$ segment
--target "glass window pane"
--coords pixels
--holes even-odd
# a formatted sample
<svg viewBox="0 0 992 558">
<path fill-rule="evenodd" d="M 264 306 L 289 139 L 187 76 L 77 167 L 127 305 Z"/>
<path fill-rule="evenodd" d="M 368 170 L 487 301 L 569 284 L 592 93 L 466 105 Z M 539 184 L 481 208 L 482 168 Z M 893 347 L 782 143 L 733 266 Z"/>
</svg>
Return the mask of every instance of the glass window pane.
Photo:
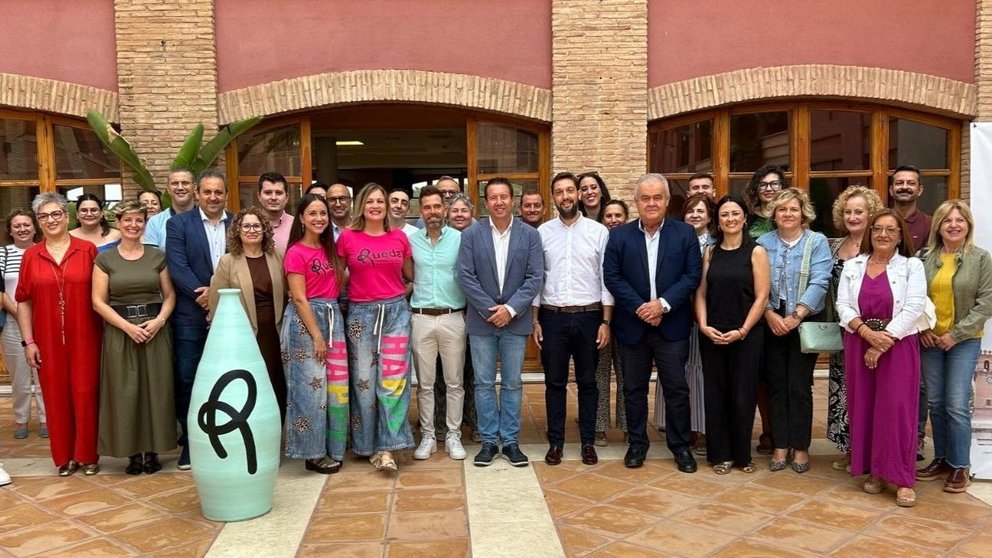
<svg viewBox="0 0 992 558">
<path fill-rule="evenodd" d="M 258 187 L 258 182 L 239 182 L 239 195 L 240 207 L 242 209 L 258 205 L 257 197 Z M 290 183 L 288 186 L 289 200 L 286 206 L 285 211 L 290 214 L 294 214 L 298 203 L 302 196 L 302 189 L 300 183 Z"/>
<path fill-rule="evenodd" d="M 523 180 L 514 180 L 510 181 L 513 187 L 513 214 L 518 216 L 519 210 L 519 200 L 521 192 L 528 187 L 538 188 L 538 179 L 525 179 Z M 476 216 L 486 216 L 489 214 L 485 204 L 484 196 L 486 181 L 479 181 L 479 197 L 476 202 Z"/>
<path fill-rule="evenodd" d="M 871 114 L 861 112 L 822 110 L 811 110 L 810 135 L 811 171 L 852 170 L 866 170 L 870 168 L 871 144 Z"/>
<path fill-rule="evenodd" d="M 0 180 L 8 179 L 13 180 L 38 180 L 38 151 L 36 133 L 36 123 L 32 120 L 0 119 Z"/>
<path fill-rule="evenodd" d="M 4 240 L 0 243 L 5 244 L 11 241 L 7 233 L 7 222 L 6 217 L 9 212 L 15 209 L 30 209 L 32 200 L 40 191 L 39 186 L 19 187 L 6 187 L 0 187 L 0 205 L 3 209 L 0 213 L 0 231 L 4 232 L 0 235 Z"/>
<path fill-rule="evenodd" d="M 538 134 L 529 130 L 503 125 L 485 122 L 478 122 L 478 167 L 480 173 L 489 174 L 515 173 L 538 172 Z"/>
<path fill-rule="evenodd" d="M 266 130 L 253 133 L 249 132 L 238 138 L 238 171 L 241 176 L 257 176 L 270 171 L 278 172 L 286 176 L 302 176 L 301 137 L 300 126 L 294 123 L 290 125 Z"/>
<path fill-rule="evenodd" d="M 707 120 L 657 132 L 651 135 L 651 172 L 670 173 L 677 172 L 681 173 L 712 172 L 713 120 Z"/>
<path fill-rule="evenodd" d="M 774 164 L 788 168 L 790 164 L 790 148 L 791 122 L 787 111 L 732 115 L 730 119 L 730 172 L 753 172 L 763 165 Z"/>
<path fill-rule="evenodd" d="M 924 188 L 922 195 L 917 201 L 919 209 L 928 214 L 932 215 L 935 209 L 944 201 L 948 198 L 948 190 L 947 188 L 948 176 L 923 176 L 922 181 Z"/>
<path fill-rule="evenodd" d="M 889 123 L 889 160 L 890 170 L 902 165 L 914 165 L 922 169 L 944 169 L 949 168 L 948 159 L 948 152 L 949 130 L 906 119 L 890 118 Z"/>
<path fill-rule="evenodd" d="M 104 200 L 105 205 L 108 209 L 114 206 L 123 199 L 123 191 L 120 183 L 108 183 L 101 185 L 61 185 L 57 186 L 58 192 L 64 195 L 69 202 L 73 202 L 81 195 L 85 193 L 93 194 Z"/>
<path fill-rule="evenodd" d="M 76 179 L 114 177 L 119 178 L 121 174 L 121 164 L 114 153 L 102 144 L 96 134 L 88 129 L 55 124 L 53 128 L 57 179 Z"/>
<path fill-rule="evenodd" d="M 749 180 L 748 178 L 731 178 L 729 182 L 729 193 L 732 195 L 738 196 L 746 201 L 745 190 Z"/>
<path fill-rule="evenodd" d="M 821 232 L 829 238 L 841 237 L 839 230 L 833 224 L 832 209 L 834 201 L 841 192 L 849 186 L 860 185 L 871 187 L 871 177 L 865 177 L 811 177 L 809 195 L 815 209 L 816 217 L 811 227 L 815 231 Z"/>
</svg>

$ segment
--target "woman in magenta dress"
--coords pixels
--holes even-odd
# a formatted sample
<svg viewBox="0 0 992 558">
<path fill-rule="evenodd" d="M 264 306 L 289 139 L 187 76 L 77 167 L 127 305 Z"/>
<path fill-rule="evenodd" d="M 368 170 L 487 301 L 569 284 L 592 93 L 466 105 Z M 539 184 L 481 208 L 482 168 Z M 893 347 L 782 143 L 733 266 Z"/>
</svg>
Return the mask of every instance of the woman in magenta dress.
<svg viewBox="0 0 992 558">
<path fill-rule="evenodd" d="M 898 215 L 889 209 L 881 209 L 872 217 L 861 247 L 861 254 L 845 262 L 838 286 L 837 309 L 841 325 L 845 326 L 844 345 L 846 381 L 851 438 L 851 475 L 858 476 L 869 473 L 862 489 L 871 494 L 882 493 L 885 480 L 897 487 L 896 501 L 899 506 L 910 507 L 915 504 L 915 455 L 917 444 L 916 428 L 920 377 L 920 356 L 917 336 L 919 321 L 925 309 L 927 283 L 922 262 L 910 256 L 911 243 L 908 229 Z"/>
</svg>

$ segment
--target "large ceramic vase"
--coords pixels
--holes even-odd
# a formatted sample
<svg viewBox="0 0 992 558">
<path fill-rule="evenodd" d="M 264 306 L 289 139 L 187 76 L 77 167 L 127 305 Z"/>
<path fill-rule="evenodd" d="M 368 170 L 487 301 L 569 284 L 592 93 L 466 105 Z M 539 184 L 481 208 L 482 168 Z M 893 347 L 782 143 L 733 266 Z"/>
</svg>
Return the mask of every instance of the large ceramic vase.
<svg viewBox="0 0 992 558">
<path fill-rule="evenodd" d="M 240 300 L 240 289 L 222 289 L 193 386 L 188 419 L 188 433 L 193 476 L 200 499 L 203 515 L 210 520 L 227 522 L 245 520 L 265 514 L 272 508 L 274 489 L 280 457 L 280 411 L 267 371 L 248 318 Z"/>
</svg>

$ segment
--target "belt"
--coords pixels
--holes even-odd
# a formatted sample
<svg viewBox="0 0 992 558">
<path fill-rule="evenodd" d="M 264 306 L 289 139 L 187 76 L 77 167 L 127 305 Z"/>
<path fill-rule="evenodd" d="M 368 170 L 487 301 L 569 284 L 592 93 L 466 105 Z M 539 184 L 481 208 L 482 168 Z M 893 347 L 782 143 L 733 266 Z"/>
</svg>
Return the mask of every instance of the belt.
<svg viewBox="0 0 992 558">
<path fill-rule="evenodd" d="M 451 314 L 464 311 L 464 308 L 451 309 L 447 308 L 411 308 L 411 311 L 416 314 L 419 314 L 433 316 L 437 316 Z"/>
<path fill-rule="evenodd" d="M 864 324 L 872 330 L 877 331 L 881 331 L 885 329 L 890 322 L 891 321 L 887 319 L 885 320 L 873 318 L 863 319 Z"/>
<path fill-rule="evenodd" d="M 581 306 L 555 306 L 543 304 L 540 307 L 551 312 L 562 313 L 573 313 L 596 312 L 602 311 L 602 304 L 597 302 L 589 305 Z"/>
<path fill-rule="evenodd" d="M 158 315 L 162 307 L 162 303 L 147 303 L 149 304 L 131 305 L 113 305 L 111 306 L 118 314 L 127 319 L 153 318 Z"/>
</svg>

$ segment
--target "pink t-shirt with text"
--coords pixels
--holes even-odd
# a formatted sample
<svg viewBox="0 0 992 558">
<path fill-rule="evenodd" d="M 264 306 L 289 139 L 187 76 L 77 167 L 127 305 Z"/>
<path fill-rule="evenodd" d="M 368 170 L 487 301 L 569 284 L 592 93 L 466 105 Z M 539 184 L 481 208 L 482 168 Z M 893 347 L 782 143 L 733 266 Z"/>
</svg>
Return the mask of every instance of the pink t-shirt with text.
<svg viewBox="0 0 992 558">
<path fill-rule="evenodd" d="M 402 268 L 404 260 L 413 256 L 407 236 L 401 230 L 393 230 L 381 236 L 372 236 L 362 231 L 344 230 L 337 241 L 339 256 L 344 260 L 349 272 L 348 299 L 355 302 L 366 302 L 393 298 L 404 294 L 404 282 L 402 274 Z"/>
<path fill-rule="evenodd" d="M 298 242 L 289 247 L 284 258 L 284 268 L 287 273 L 296 273 L 304 276 L 306 285 L 306 295 L 308 299 L 318 298 L 337 299 L 340 289 L 333 267 L 326 255 L 323 247 L 313 248 Z"/>
</svg>

